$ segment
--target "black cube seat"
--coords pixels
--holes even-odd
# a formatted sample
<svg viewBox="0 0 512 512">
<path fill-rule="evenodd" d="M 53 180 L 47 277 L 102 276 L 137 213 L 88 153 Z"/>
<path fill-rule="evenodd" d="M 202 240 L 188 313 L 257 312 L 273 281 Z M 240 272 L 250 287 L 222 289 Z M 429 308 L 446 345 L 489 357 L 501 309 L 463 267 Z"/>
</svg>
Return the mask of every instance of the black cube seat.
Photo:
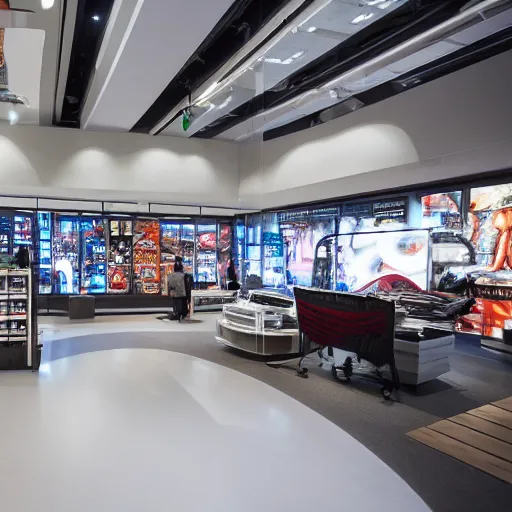
<svg viewBox="0 0 512 512">
<path fill-rule="evenodd" d="M 73 320 L 94 319 L 95 315 L 95 297 L 91 296 L 83 295 L 78 295 L 76 296 L 69 296 L 69 302 L 68 315 L 69 319 Z"/>
</svg>

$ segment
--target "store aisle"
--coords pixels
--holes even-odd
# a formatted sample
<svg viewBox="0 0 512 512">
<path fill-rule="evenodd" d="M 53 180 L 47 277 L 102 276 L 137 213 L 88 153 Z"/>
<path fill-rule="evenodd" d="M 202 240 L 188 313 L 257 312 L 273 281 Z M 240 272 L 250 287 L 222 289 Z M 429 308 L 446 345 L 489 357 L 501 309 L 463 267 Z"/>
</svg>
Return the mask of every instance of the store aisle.
<svg viewBox="0 0 512 512">
<path fill-rule="evenodd" d="M 118 511 L 163 510 L 192 511 L 329 510 L 338 499 L 350 510 L 380 510 L 385 503 L 386 508 L 404 512 L 428 510 L 426 506 L 404 481 L 360 443 L 329 421 L 281 392 L 241 373 L 189 355 L 151 349 L 118 349 L 83 354 L 44 363 L 39 374 L 23 373 L 0 373 L 0 405 L 9 421 L 3 422 L 0 464 L 0 491 L 3 508 L 11 512 Z"/>
</svg>

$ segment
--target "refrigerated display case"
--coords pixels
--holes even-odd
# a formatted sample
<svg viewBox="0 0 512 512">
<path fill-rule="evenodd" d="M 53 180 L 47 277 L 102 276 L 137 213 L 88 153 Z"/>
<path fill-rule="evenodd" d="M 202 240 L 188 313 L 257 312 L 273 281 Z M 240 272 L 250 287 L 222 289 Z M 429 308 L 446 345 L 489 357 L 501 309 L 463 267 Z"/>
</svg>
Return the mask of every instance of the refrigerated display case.
<svg viewBox="0 0 512 512">
<path fill-rule="evenodd" d="M 57 215 L 54 225 L 53 254 L 54 271 L 53 288 L 53 292 L 57 294 L 79 294 L 79 233 L 80 219 L 76 216 L 63 216 Z"/>
<path fill-rule="evenodd" d="M 109 294 L 126 294 L 131 291 L 133 252 L 133 220 L 109 220 L 109 240 L 108 263 L 108 276 L 107 285 Z"/>
<path fill-rule="evenodd" d="M 217 245 L 216 224 L 198 224 L 197 229 L 196 262 L 196 282 L 208 285 L 212 285 L 217 283 Z"/>
<path fill-rule="evenodd" d="M 248 287 L 252 289 L 262 287 L 262 281 L 261 277 L 262 267 L 262 251 L 261 246 L 262 240 L 261 215 L 249 216 L 246 232 L 245 259 L 243 267 L 243 273 L 245 277 L 245 282 Z"/>
<path fill-rule="evenodd" d="M 32 246 L 32 217 L 27 215 L 21 215 L 15 214 L 13 221 L 13 254 L 15 255 L 18 251 L 19 247 L 24 246 L 28 248 Z"/>
<path fill-rule="evenodd" d="M 80 235 L 82 256 L 81 265 L 81 294 L 104 294 L 107 290 L 107 272 L 106 249 L 106 228 L 107 220 L 99 218 L 86 218 L 82 217 L 81 222 Z"/>
<path fill-rule="evenodd" d="M 219 223 L 218 228 L 217 259 L 218 279 L 220 287 L 223 289 L 227 286 L 227 271 L 232 255 L 231 256 L 232 246 L 232 226 L 228 223 Z"/>
<path fill-rule="evenodd" d="M 181 230 L 181 246 L 184 270 L 185 273 L 193 275 L 194 273 L 194 260 L 195 238 L 195 224 L 183 224 Z"/>
<path fill-rule="evenodd" d="M 37 217 L 39 232 L 39 294 L 50 294 L 52 290 L 52 259 L 51 236 L 52 220 L 51 213 L 47 212 L 38 212 Z"/>
<path fill-rule="evenodd" d="M 0 253 L 10 253 L 11 249 L 11 216 L 1 215 L 0 218 Z"/>
<path fill-rule="evenodd" d="M 135 293 L 140 294 L 160 294 L 160 226 L 158 220 L 135 220 L 134 239 L 134 283 Z"/>
<path fill-rule="evenodd" d="M 263 287 L 284 288 L 286 283 L 285 274 L 283 239 L 280 233 L 265 232 L 263 235 L 263 262 L 264 266 L 263 275 Z"/>
<path fill-rule="evenodd" d="M 194 262 L 194 246 L 195 224 L 184 224 L 173 222 L 161 222 L 161 285 L 162 293 L 167 296 L 167 275 L 172 272 L 174 263 L 177 256 L 181 257 L 185 273 L 193 274 Z"/>
</svg>

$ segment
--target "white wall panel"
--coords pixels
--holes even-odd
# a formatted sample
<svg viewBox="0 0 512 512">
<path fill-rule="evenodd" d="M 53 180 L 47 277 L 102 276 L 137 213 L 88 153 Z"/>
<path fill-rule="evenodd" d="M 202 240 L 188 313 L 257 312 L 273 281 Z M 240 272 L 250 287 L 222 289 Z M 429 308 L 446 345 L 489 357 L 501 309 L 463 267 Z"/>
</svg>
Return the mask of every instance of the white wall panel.
<svg viewBox="0 0 512 512">
<path fill-rule="evenodd" d="M 213 141 L 175 139 L 168 137 L 152 137 L 145 135 L 90 132 L 67 129 L 0 125 L 0 190 L 7 195 L 29 195 L 71 199 L 106 201 L 156 202 L 195 205 L 237 207 L 239 180 L 238 150 L 235 145 Z"/>
<path fill-rule="evenodd" d="M 448 76 L 314 128 L 264 143 L 240 146 L 241 183 L 240 197 L 244 208 L 267 208 L 367 192 L 490 171 L 512 166 L 512 103 L 509 98 L 512 87 L 512 50 Z"/>
<path fill-rule="evenodd" d="M 98 212 L 102 212 L 102 203 L 93 201 L 80 201 L 64 200 L 60 200 L 41 198 L 38 202 L 39 209 L 44 210 L 67 210 L 81 212 L 81 211 Z"/>
<path fill-rule="evenodd" d="M 0 208 L 6 207 L 11 208 L 16 208 L 33 209 L 37 208 L 37 198 L 17 197 L 10 197 L 0 196 Z"/>
</svg>

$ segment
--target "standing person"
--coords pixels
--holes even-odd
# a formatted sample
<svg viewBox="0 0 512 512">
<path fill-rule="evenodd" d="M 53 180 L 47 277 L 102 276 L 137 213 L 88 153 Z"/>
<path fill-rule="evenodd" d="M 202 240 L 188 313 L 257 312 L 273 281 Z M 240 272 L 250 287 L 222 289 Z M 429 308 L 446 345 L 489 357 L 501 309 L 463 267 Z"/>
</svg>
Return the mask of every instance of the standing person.
<svg viewBox="0 0 512 512">
<path fill-rule="evenodd" d="M 235 265 L 233 260 L 231 258 L 229 266 L 227 270 L 228 286 L 228 290 L 238 290 L 240 289 L 240 285 L 237 280 L 236 270 Z"/>
<path fill-rule="evenodd" d="M 178 319 L 180 323 L 188 314 L 188 309 L 187 292 L 186 281 L 181 258 L 177 258 L 174 267 L 174 272 L 168 275 L 168 296 L 173 298 L 174 319 Z"/>
</svg>

